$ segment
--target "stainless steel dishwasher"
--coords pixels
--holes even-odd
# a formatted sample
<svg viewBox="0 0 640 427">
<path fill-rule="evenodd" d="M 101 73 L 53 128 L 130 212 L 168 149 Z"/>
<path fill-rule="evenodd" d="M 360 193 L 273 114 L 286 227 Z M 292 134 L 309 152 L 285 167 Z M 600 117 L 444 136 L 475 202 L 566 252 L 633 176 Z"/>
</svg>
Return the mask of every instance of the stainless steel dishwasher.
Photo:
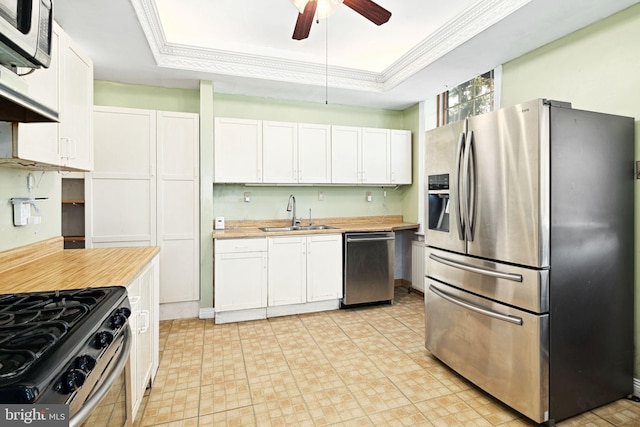
<svg viewBox="0 0 640 427">
<path fill-rule="evenodd" d="M 344 276 L 343 280 L 344 292 L 342 306 L 368 303 L 386 301 L 392 302 L 394 294 L 394 272 L 395 232 L 364 232 L 362 233 L 344 233 Z"/>
</svg>

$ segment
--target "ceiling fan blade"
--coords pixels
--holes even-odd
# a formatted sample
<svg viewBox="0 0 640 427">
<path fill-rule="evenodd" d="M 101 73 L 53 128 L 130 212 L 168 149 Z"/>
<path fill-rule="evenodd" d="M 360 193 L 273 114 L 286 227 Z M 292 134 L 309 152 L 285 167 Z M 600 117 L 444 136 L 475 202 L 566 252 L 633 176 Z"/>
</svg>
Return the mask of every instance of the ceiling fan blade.
<svg viewBox="0 0 640 427">
<path fill-rule="evenodd" d="M 306 39 L 309 35 L 315 14 L 317 5 L 317 1 L 308 1 L 306 5 L 303 13 L 299 13 L 292 38 L 298 40 Z"/>
<path fill-rule="evenodd" d="M 377 25 L 381 25 L 387 22 L 391 16 L 392 13 L 370 0 L 343 0 L 344 4 L 375 24 Z"/>
</svg>

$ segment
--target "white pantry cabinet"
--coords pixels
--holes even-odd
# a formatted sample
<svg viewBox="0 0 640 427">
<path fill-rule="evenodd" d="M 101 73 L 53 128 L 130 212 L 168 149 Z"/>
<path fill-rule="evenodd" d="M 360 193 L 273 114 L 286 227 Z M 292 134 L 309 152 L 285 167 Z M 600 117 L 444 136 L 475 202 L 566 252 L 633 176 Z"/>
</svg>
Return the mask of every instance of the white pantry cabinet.
<svg viewBox="0 0 640 427">
<path fill-rule="evenodd" d="M 159 316 L 158 297 L 159 289 L 158 276 L 159 268 L 157 254 L 154 258 L 132 282 L 127 288 L 131 309 L 131 315 L 128 320 L 131 330 L 131 348 L 126 373 L 127 401 L 127 419 L 133 422 L 141 403 L 146 387 L 153 383 L 159 362 Z"/>
<path fill-rule="evenodd" d="M 214 183 L 262 183 L 262 121 L 256 120 L 225 118 L 216 117 L 214 121 Z"/>
<path fill-rule="evenodd" d="M 391 130 L 390 149 L 390 183 L 399 185 L 412 183 L 412 152 L 411 131 L 405 130 Z"/>
<path fill-rule="evenodd" d="M 83 53 L 76 44 L 58 25 L 54 25 L 51 61 L 50 67 L 46 69 L 37 69 L 32 73 L 24 77 L 29 87 L 29 95 L 44 105 L 59 112 L 59 123 L 19 123 L 18 128 L 18 142 L 12 153 L 12 157 L 61 170 L 90 171 L 93 166 L 93 139 L 92 118 L 93 96 L 93 61 Z"/>
<path fill-rule="evenodd" d="M 94 107 L 96 163 L 94 171 L 86 176 L 87 229 L 86 238 L 87 247 L 146 246 L 161 246 L 160 303 L 172 303 L 199 300 L 200 282 L 199 273 L 199 118 L 197 114 L 110 107 Z"/>
<path fill-rule="evenodd" d="M 275 306 L 323 301 L 340 298 L 342 294 L 342 234 L 317 234 L 313 235 L 281 236 L 269 237 L 268 290 L 268 306 Z"/>
<path fill-rule="evenodd" d="M 263 183 L 274 183 L 278 184 L 293 183 L 301 183 L 324 184 L 330 183 L 331 148 L 330 125 L 298 123 L 263 121 L 263 141 L 262 145 L 263 153 Z"/>
<path fill-rule="evenodd" d="M 254 318 L 265 318 L 267 303 L 267 238 L 246 238 L 242 239 L 216 239 L 214 243 L 214 303 L 216 324 L 224 321 L 224 313 L 242 310 L 253 310 Z"/>
</svg>

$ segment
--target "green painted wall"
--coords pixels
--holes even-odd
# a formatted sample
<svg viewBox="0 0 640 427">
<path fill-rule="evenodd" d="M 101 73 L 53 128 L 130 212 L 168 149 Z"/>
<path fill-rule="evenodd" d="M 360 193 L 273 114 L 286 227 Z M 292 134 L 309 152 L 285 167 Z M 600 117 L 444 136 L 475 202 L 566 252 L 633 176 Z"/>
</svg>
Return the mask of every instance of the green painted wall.
<svg viewBox="0 0 640 427">
<path fill-rule="evenodd" d="M 574 108 L 612 113 L 636 118 L 636 160 L 640 146 L 640 78 L 640 4 L 626 10 L 503 65 L 503 90 L 502 105 L 507 106 L 535 98 L 547 98 L 571 102 Z M 640 349 L 640 284 L 636 273 L 636 325 L 636 349 Z M 638 243 L 640 234 L 638 183 L 635 196 L 636 217 L 635 236 Z M 640 376 L 640 353 L 636 350 L 635 378 Z M 640 248 L 636 242 L 635 257 L 636 266 L 640 261 Z"/>
<path fill-rule="evenodd" d="M 180 112 L 195 113 L 199 113 L 200 107 L 200 99 L 199 90 L 176 89 L 139 85 L 135 85 L 96 80 L 94 83 L 94 105 L 145 109 Z"/>
<path fill-rule="evenodd" d="M 61 235 L 61 174 L 57 172 L 32 171 L 5 167 L 0 167 L 0 252 Z M 42 220 L 41 224 L 33 225 L 28 225 L 17 227 L 13 225 L 13 206 L 10 199 L 14 197 L 47 197 L 49 199 L 38 202 Z M 35 185 L 30 195 L 27 186 L 27 177 L 30 172 L 35 177 Z M 36 212 L 32 209 L 32 215 Z"/>
</svg>

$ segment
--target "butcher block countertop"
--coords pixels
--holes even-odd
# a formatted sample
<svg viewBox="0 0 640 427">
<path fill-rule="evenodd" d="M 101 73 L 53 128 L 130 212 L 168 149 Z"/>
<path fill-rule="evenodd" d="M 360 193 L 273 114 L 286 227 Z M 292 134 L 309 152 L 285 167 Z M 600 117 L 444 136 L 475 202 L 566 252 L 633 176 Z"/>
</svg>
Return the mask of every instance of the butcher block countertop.
<svg viewBox="0 0 640 427">
<path fill-rule="evenodd" d="M 89 287 L 128 286 L 159 251 L 158 247 L 101 248 L 64 250 L 62 238 L 55 238 L 0 253 L 0 294 L 5 294 L 74 289 Z"/>
<path fill-rule="evenodd" d="M 260 227 L 279 227 L 291 225 L 291 220 L 259 220 L 225 221 L 225 230 L 213 230 L 213 239 L 243 238 L 252 237 L 260 237 L 303 234 L 324 234 L 354 232 L 393 231 L 419 229 L 419 224 L 404 222 L 401 215 L 396 216 L 345 217 L 339 218 L 313 218 L 313 225 L 328 225 L 336 228 L 332 229 L 316 230 L 302 230 L 275 232 L 273 231 L 267 232 L 260 230 Z M 303 217 L 300 224 L 304 226 L 308 224 L 308 220 Z"/>
</svg>

